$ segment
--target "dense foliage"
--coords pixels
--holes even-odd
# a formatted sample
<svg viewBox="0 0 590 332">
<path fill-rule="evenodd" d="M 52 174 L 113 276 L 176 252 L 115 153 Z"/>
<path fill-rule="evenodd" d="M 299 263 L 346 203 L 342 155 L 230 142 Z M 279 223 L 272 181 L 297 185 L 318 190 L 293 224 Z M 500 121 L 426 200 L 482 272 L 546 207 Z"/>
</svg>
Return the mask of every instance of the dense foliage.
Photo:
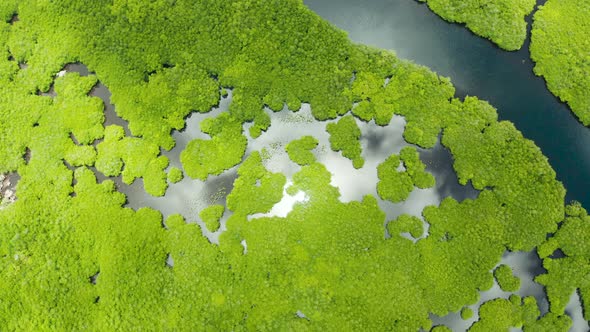
<svg viewBox="0 0 590 332">
<path fill-rule="evenodd" d="M 414 148 L 410 147 L 404 147 L 400 152 L 399 156 L 404 166 L 405 170 L 411 178 L 415 186 L 422 189 L 430 188 L 435 185 L 435 179 L 433 175 L 425 171 L 426 165 L 420 160 L 418 151 Z"/>
<path fill-rule="evenodd" d="M 543 265 L 548 273 L 538 276 L 536 281 L 545 286 L 551 307 L 551 311 L 559 314 L 563 313 L 573 291 L 578 289 L 584 308 L 584 318 L 590 321 L 590 281 L 588 277 L 590 273 L 590 244 L 587 240 L 590 236 L 590 217 L 584 209 L 577 203 L 568 206 L 566 210 L 567 216 L 558 232 L 538 249 L 539 255 L 543 260 Z M 560 250 L 565 255 L 561 258 L 555 258 L 551 256 L 556 250 Z"/>
<path fill-rule="evenodd" d="M 169 162 L 167 157 L 160 156 L 160 150 L 158 146 L 147 141 L 133 137 L 125 137 L 124 129 L 116 125 L 105 127 L 104 134 L 104 140 L 98 144 L 96 148 L 98 155 L 96 162 L 96 168 L 105 175 L 110 176 L 117 176 L 121 174 L 125 183 L 130 184 L 138 177 L 144 177 L 144 182 L 145 190 L 149 193 L 156 196 L 160 196 L 164 195 L 167 185 L 167 177 L 164 169 L 168 167 Z"/>
<path fill-rule="evenodd" d="M 207 228 L 210 232 L 215 232 L 219 229 L 220 225 L 220 221 L 225 211 L 225 206 L 221 205 L 211 205 L 203 209 L 199 214 L 199 216 L 204 223 Z"/>
<path fill-rule="evenodd" d="M 536 3 L 536 0 L 493 0 L 489 1 L 471 0 L 419 0 L 427 3 L 430 9 L 447 21 L 452 22 L 465 23 L 467 27 L 476 34 L 492 41 L 502 48 L 509 51 L 517 50 L 521 48 L 525 40 L 527 32 L 527 24 L 524 19 L 533 9 Z"/>
<path fill-rule="evenodd" d="M 319 143 L 318 140 L 311 136 L 304 136 L 299 139 L 291 142 L 286 146 L 286 150 L 291 160 L 301 166 L 308 165 L 316 161 L 314 154 L 310 150 L 316 148 Z"/>
<path fill-rule="evenodd" d="M 270 172 L 263 166 L 261 156 L 259 152 L 255 151 L 243 162 L 238 170 L 238 177 L 234 182 L 234 187 L 231 193 L 227 197 L 227 207 L 234 212 L 239 212 L 245 215 L 269 212 L 273 206 L 281 200 L 283 192 L 283 188 L 286 183 L 286 178 L 283 174 Z"/>
<path fill-rule="evenodd" d="M 171 167 L 168 173 L 168 181 L 171 183 L 176 183 L 181 181 L 184 177 L 184 176 L 181 169 L 175 167 Z"/>
<path fill-rule="evenodd" d="M 560 301 L 576 288 L 588 291 L 579 266 L 567 262 L 587 259 L 583 246 L 572 244 L 570 235 L 586 217 L 572 207 L 562 229 L 544 245 L 548 233 L 556 232 L 564 214 L 564 190 L 540 150 L 508 122 L 498 122 L 494 107 L 475 98 L 456 99 L 449 80 L 387 52 L 352 44 L 344 33 L 327 24 L 296 0 L 249 1 L 127 0 L 83 2 L 77 1 L 10 0 L 0 3 L 0 172 L 18 172 L 18 199 L 0 212 L 0 329 L 5 330 L 327 330 L 429 330 L 432 324 L 428 314 L 445 315 L 478 301 L 479 292 L 493 286 L 493 270 L 506 250 L 561 247 L 568 258 L 546 262 L 548 273 L 537 279 L 548 287 L 551 312 L 540 319 L 530 299 L 497 300 L 481 307 L 479 328 L 537 325 L 562 327 L 570 324 Z M 460 183 L 472 182 L 481 192 L 476 199 L 444 199 L 439 206 L 427 206 L 420 216 L 403 215 L 387 224 L 390 237 L 384 237 L 385 214 L 374 197 L 343 203 L 326 167 L 310 159 L 308 143 L 292 146 L 291 157 L 302 164 L 286 192 L 304 192 L 308 200 L 296 203 L 286 217 L 251 218 L 254 214 L 267 212 L 282 198 L 287 182 L 285 175 L 267 170 L 258 151 L 246 155 L 248 140 L 243 132 L 244 123 L 252 123 L 249 134 L 253 138 L 263 135 L 271 120 L 264 108 L 297 110 L 303 101 L 310 104 L 316 120 L 340 119 L 328 125 L 335 148 L 361 168 L 360 131 L 353 116 L 386 126 L 394 113 L 406 117 L 405 141 L 426 148 L 433 147 L 442 132 L 442 143 L 451 151 Z M 240 165 L 225 207 L 205 207 L 199 216 L 212 232 L 225 212 L 228 218 L 218 244 L 209 242 L 191 216 L 172 215 L 164 221 L 160 212 L 147 208 L 135 210 L 124 207 L 126 200 L 110 179 L 97 183 L 97 175 L 121 176 L 128 183 L 142 177 L 146 191 L 160 196 L 180 175 L 160 152 L 175 145 L 170 131 L 184 127 L 184 117 L 192 111 L 208 112 L 231 87 L 233 101 L 228 111 L 200 123 L 201 130 L 212 138 L 191 141 L 181 156 L 184 174 L 199 181 Z M 119 126 L 104 126 L 101 100 L 87 94 L 98 79 L 110 89 L 117 114 L 129 122 L 130 136 Z M 411 184 L 434 185 L 413 147 L 385 165 L 395 172 L 402 158 Z M 87 77 L 71 74 L 55 78 L 65 64 L 79 60 L 95 73 Z M 41 95 L 53 85 L 58 97 Z"/>
<path fill-rule="evenodd" d="M 408 233 L 414 238 L 419 238 L 423 235 L 424 231 L 423 221 L 417 217 L 411 215 L 403 214 L 394 221 L 390 221 L 387 226 L 388 233 L 393 236 L 399 235 L 402 233 Z"/>
<path fill-rule="evenodd" d="M 514 292 L 518 291 L 520 287 L 520 279 L 513 275 L 511 267 L 507 265 L 503 264 L 499 266 L 494 270 L 494 275 L 500 287 L 503 291 Z"/>
<path fill-rule="evenodd" d="M 399 202 L 405 200 L 414 189 L 416 187 L 424 189 L 433 187 L 435 184 L 435 180 L 432 174 L 425 172 L 425 166 L 419 158 L 419 154 L 414 147 L 406 147 L 401 150 L 399 155 L 392 155 L 377 167 L 377 172 L 379 180 L 377 184 L 377 192 L 382 199 L 394 202 Z M 403 170 L 399 169 L 401 165 Z"/>
<path fill-rule="evenodd" d="M 534 17 L 530 49 L 531 57 L 536 63 L 534 70 L 536 74 L 544 77 L 551 92 L 569 105 L 572 110 L 584 125 L 590 126 L 590 45 L 590 3 L 568 0 L 548 0 L 537 12 Z"/>
<path fill-rule="evenodd" d="M 474 313 L 472 309 L 468 307 L 466 307 L 462 309 L 460 314 L 462 319 L 465 320 L 471 319 L 472 318 Z"/>
<path fill-rule="evenodd" d="M 508 299 L 496 299 L 486 302 L 481 306 L 479 311 L 480 319 L 471 326 L 469 332 L 503 331 L 507 331 L 511 328 L 522 328 L 526 331 L 539 331 L 537 319 L 540 313 L 536 301 L 534 297 L 527 297 L 523 299 L 517 295 L 513 295 Z M 552 327 L 557 331 L 566 331 L 568 326 L 561 326 L 557 325 Z M 546 319 L 545 316 L 540 320 Z"/>
<path fill-rule="evenodd" d="M 364 164 L 364 160 L 361 156 L 362 148 L 359 140 L 361 135 L 361 132 L 353 116 L 348 115 L 333 123 L 328 123 L 326 127 L 327 132 L 330 134 L 330 144 L 333 151 L 342 151 L 342 155 L 348 159 L 352 160 L 354 168 L 361 168 Z"/>
<path fill-rule="evenodd" d="M 229 113 L 223 113 L 216 118 L 209 118 L 202 121 L 200 125 L 202 132 L 210 135 L 213 138 L 209 140 L 196 139 L 190 142 L 181 154 L 180 159 L 187 175 L 192 178 L 204 180 L 210 175 L 219 175 L 224 171 L 235 166 L 241 162 L 246 150 L 247 142 L 247 138 L 242 135 L 242 124 L 234 118 Z"/>
</svg>

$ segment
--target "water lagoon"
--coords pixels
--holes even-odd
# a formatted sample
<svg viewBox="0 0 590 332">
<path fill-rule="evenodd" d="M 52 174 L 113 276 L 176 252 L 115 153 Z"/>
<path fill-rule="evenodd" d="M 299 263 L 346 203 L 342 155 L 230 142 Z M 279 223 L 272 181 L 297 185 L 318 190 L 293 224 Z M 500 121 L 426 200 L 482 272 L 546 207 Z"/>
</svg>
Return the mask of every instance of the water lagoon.
<svg viewBox="0 0 590 332">
<path fill-rule="evenodd" d="M 288 179 L 286 187 L 291 183 L 291 177 L 301 168 L 289 159 L 284 147 L 291 141 L 307 135 L 315 136 L 320 143 L 314 151 L 315 156 L 332 174 L 332 185 L 339 188 L 342 202 L 361 200 L 367 194 L 377 198 L 380 206 L 387 216 L 387 220 L 391 220 L 404 213 L 419 216 L 425 206 L 439 204 L 442 199 L 450 196 L 460 201 L 467 198 L 475 198 L 479 192 L 470 185 L 464 186 L 458 184 L 456 175 L 453 171 L 450 152 L 439 143 L 432 149 L 419 149 L 422 161 L 426 164 L 426 170 L 436 177 L 436 186 L 428 189 L 415 188 L 405 202 L 393 203 L 379 199 L 376 189 L 377 177 L 376 167 L 392 154 L 398 154 L 402 148 L 409 145 L 402 137 L 405 124 L 403 117 L 395 116 L 389 125 L 384 127 L 356 120 L 362 133 L 361 140 L 365 165 L 359 169 L 354 168 L 351 161 L 330 149 L 329 136 L 325 129 L 327 124 L 338 120 L 319 122 L 314 119 L 309 104 L 303 104 L 300 110 L 294 111 L 284 108 L 280 113 L 265 109 L 271 117 L 272 124 L 269 130 L 256 139 L 249 137 L 245 160 L 252 152 L 266 150 L 269 156 L 264 165 L 271 171 L 283 173 Z M 178 183 L 170 185 L 164 197 L 155 197 L 145 193 L 142 179 L 137 179 L 130 185 L 123 183 L 121 177 L 106 177 L 95 170 L 98 180 L 103 181 L 109 179 L 115 182 L 119 191 L 127 195 L 127 207 L 135 209 L 150 207 L 160 211 L 165 219 L 170 215 L 180 213 L 190 222 L 198 223 L 207 237 L 213 242 L 217 242 L 219 234 L 225 230 L 225 222 L 232 212 L 226 211 L 221 221 L 221 228 L 213 233 L 208 231 L 198 216 L 202 209 L 213 204 L 225 204 L 226 197 L 232 190 L 239 165 L 216 176 L 210 176 L 206 181 L 194 180 L 186 177 Z M 231 90 L 228 95 L 220 100 L 219 105 L 207 113 L 192 113 L 187 119 L 185 129 L 172 133 L 177 145 L 169 151 L 162 150 L 162 154 L 170 158 L 170 167 L 181 168 L 180 155 L 190 141 L 197 138 L 204 139 L 210 138 L 201 132 L 199 125 L 204 119 L 214 117 L 227 110 L 232 100 Z M 126 122 L 117 116 L 109 99 L 110 93 L 100 82 L 90 94 L 103 99 L 105 106 L 105 125 L 116 124 L 128 130 Z M 265 216 L 286 216 L 295 202 L 305 200 L 305 196 L 297 195 L 291 197 L 284 192 L 283 200 L 275 205 L 269 213 L 254 215 L 249 218 Z M 67 65 L 66 70 L 88 75 L 88 71 L 82 64 Z"/>
</svg>

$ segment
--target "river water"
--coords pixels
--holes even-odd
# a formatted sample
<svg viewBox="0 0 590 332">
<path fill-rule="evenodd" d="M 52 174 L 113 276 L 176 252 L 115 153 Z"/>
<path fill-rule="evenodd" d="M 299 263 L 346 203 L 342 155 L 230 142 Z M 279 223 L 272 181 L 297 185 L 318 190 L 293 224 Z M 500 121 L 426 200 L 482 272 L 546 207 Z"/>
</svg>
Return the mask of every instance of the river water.
<svg viewBox="0 0 590 332">
<path fill-rule="evenodd" d="M 521 50 L 516 52 L 503 51 L 490 42 L 475 35 L 461 25 L 447 23 L 430 11 L 425 4 L 411 0 L 304 0 L 305 4 L 319 15 L 347 32 L 353 41 L 395 51 L 399 57 L 427 66 L 441 75 L 450 77 L 457 90 L 457 96 L 472 95 L 488 101 L 497 108 L 500 119 L 512 121 L 524 136 L 534 141 L 542 150 L 567 190 L 566 201 L 576 200 L 581 202 L 586 209 L 590 208 L 590 195 L 586 194 L 590 182 L 590 129 L 579 123 L 571 111 L 547 90 L 544 80 L 534 75 L 528 49 L 529 38 Z"/>
</svg>

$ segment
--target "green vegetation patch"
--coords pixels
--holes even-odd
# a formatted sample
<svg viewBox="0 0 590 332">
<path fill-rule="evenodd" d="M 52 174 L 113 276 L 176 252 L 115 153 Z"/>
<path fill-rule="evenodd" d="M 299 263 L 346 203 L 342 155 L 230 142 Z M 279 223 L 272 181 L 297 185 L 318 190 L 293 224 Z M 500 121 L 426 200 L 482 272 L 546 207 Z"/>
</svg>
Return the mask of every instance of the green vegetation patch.
<svg viewBox="0 0 590 332">
<path fill-rule="evenodd" d="M 354 168 L 361 168 L 364 164 L 364 160 L 361 156 L 362 148 L 359 140 L 361 136 L 361 132 L 353 116 L 347 115 L 342 118 L 337 122 L 327 124 L 326 129 L 330 136 L 329 141 L 333 151 L 342 151 L 342 155 L 348 159 L 352 160 Z"/>
<path fill-rule="evenodd" d="M 199 216 L 204 223 L 207 228 L 210 232 L 215 232 L 219 229 L 220 225 L 220 220 L 222 217 L 225 210 L 225 206 L 221 205 L 211 205 L 202 210 L 199 214 Z"/>
<path fill-rule="evenodd" d="M 590 7 L 589 3 L 570 0 L 549 0 L 535 13 L 530 47 L 531 57 L 536 63 L 534 70 L 536 74 L 544 77 L 551 92 L 569 105 L 572 110 L 584 125 L 590 126 L 590 74 L 590 42 L 588 38 L 590 34 Z"/>
<path fill-rule="evenodd" d="M 280 173 L 271 173 L 263 166 L 261 157 L 259 152 L 255 151 L 243 162 L 238 170 L 238 177 L 235 181 L 233 190 L 227 197 L 227 208 L 235 212 L 246 215 L 258 213 L 265 213 L 270 211 L 273 205 L 277 203 L 281 200 L 283 193 L 283 189 L 286 183 L 286 177 Z"/>
<path fill-rule="evenodd" d="M 98 155 L 96 161 L 96 167 L 99 171 L 108 176 L 117 176 L 122 175 L 123 181 L 127 184 L 131 184 L 137 177 L 143 177 L 145 191 L 155 196 L 160 196 L 164 195 L 168 185 L 165 170 L 168 166 L 169 162 L 168 158 L 160 155 L 160 150 L 158 146 L 145 140 L 132 137 L 126 137 L 122 127 L 115 125 L 110 125 L 105 130 L 104 141 L 97 145 Z"/>
<path fill-rule="evenodd" d="M 468 331 L 472 332 L 485 331 L 506 331 L 513 327 L 520 328 L 524 325 L 524 329 L 528 330 L 530 324 L 535 325 L 538 317 L 540 313 L 536 301 L 533 297 L 527 297 L 523 299 L 513 294 L 510 299 L 496 299 L 486 302 L 480 307 L 479 312 L 480 319 L 471 326 Z"/>
<path fill-rule="evenodd" d="M 578 289 L 584 311 L 584 318 L 590 321 L 590 281 L 587 277 L 590 273 L 590 241 L 585 240 L 590 238 L 590 217 L 578 202 L 568 206 L 566 210 L 567 214 L 563 224 L 554 236 L 538 248 L 539 255 L 543 260 L 543 265 L 548 273 L 538 276 L 535 280 L 546 287 L 551 311 L 559 315 L 563 315 L 571 295 Z M 562 258 L 551 258 L 552 254 L 558 249 L 566 256 Z"/>
<path fill-rule="evenodd" d="M 433 175 L 425 171 L 426 165 L 420 160 L 418 151 L 412 147 L 404 147 L 400 152 L 399 156 L 403 163 L 407 173 L 412 179 L 414 185 L 419 188 L 424 189 L 433 187 L 435 184 L 435 179 Z"/>
<path fill-rule="evenodd" d="M 472 318 L 474 314 L 473 310 L 471 308 L 467 307 L 466 307 L 462 309 L 460 314 L 462 319 L 464 320 L 468 320 Z"/>
<path fill-rule="evenodd" d="M 422 220 L 414 216 L 404 214 L 399 216 L 396 220 L 389 222 L 387 226 L 389 233 L 398 235 L 405 232 L 409 233 L 412 237 L 417 238 L 421 237 L 424 232 L 424 228 Z"/>
<path fill-rule="evenodd" d="M 494 270 L 494 275 L 500 287 L 504 291 L 511 292 L 515 292 L 519 290 L 520 286 L 520 279 L 516 276 L 514 276 L 511 267 L 507 265 L 503 264 L 499 266 Z"/>
<path fill-rule="evenodd" d="M 241 162 L 247 146 L 247 138 L 242 135 L 242 124 L 236 120 L 227 113 L 223 113 L 217 117 L 205 119 L 200 124 L 202 132 L 210 135 L 213 138 L 209 140 L 196 139 L 189 142 L 186 148 L 182 152 L 180 156 L 180 160 L 187 175 L 192 178 L 203 180 L 207 179 L 209 175 L 219 175 L 224 171 L 233 167 Z"/>
<path fill-rule="evenodd" d="M 310 150 L 316 148 L 319 142 L 312 136 L 305 136 L 291 142 L 286 146 L 286 150 L 288 154 L 290 159 L 296 163 L 301 166 L 308 165 L 316 161 L 314 154 Z"/>
<path fill-rule="evenodd" d="M 399 155 L 393 154 L 377 167 L 377 172 L 379 180 L 377 184 L 377 192 L 382 199 L 388 200 L 394 202 L 399 202 L 405 200 L 414 189 L 414 186 L 424 189 L 433 187 L 435 184 L 435 180 L 432 174 L 425 172 L 425 166 L 419 158 L 419 155 L 416 149 L 412 147 L 406 147 L 401 150 Z M 403 160 L 404 171 L 398 170 Z"/>
<path fill-rule="evenodd" d="M 180 182 L 183 178 L 184 176 L 181 169 L 174 167 L 172 167 L 169 171 L 167 177 L 168 181 L 171 183 L 176 183 Z"/>
<path fill-rule="evenodd" d="M 495 0 L 482 2 L 477 0 L 419 0 L 427 3 L 430 9 L 444 19 L 450 22 L 465 23 L 468 29 L 480 36 L 489 39 L 505 50 L 511 51 L 520 49 L 525 40 L 527 31 L 527 24 L 524 18 L 531 13 L 536 3 L 536 0 Z"/>
<path fill-rule="evenodd" d="M 247 329 L 270 329 L 275 326 L 299 328 L 353 330 L 360 329 L 379 330 L 387 327 L 416 329 L 430 327 L 425 300 L 421 295 L 420 287 L 415 278 L 421 278 L 420 264 L 410 264 L 418 255 L 412 250 L 411 241 L 394 239 L 390 241 L 383 238 L 383 223 L 386 215 L 379 209 L 376 198 L 367 195 L 362 201 L 343 203 L 339 200 L 339 189 L 330 185 L 331 175 L 323 164 L 315 163 L 303 167 L 293 177 L 293 187 L 302 191 L 309 197 L 309 201 L 296 203 L 286 218 L 260 218 L 249 221 L 239 214 L 234 213 L 227 223 L 228 230 L 220 235 L 220 247 L 227 257 L 233 257 L 231 272 L 249 276 L 238 289 L 249 290 L 244 307 L 248 309 Z M 385 288 L 381 284 L 392 278 L 396 279 L 396 284 Z M 310 321 L 296 317 L 294 313 L 299 309 Z M 356 298 L 353 306 L 344 304 L 351 296 Z M 364 295 L 360 297 L 355 296 L 359 287 L 363 289 Z M 247 254 L 243 249 L 241 241 L 247 242 Z M 388 264 L 379 263 L 379 258 L 388 260 Z M 382 305 L 383 299 L 390 299 L 387 306 Z M 250 303 L 257 303 L 256 307 L 252 309 Z M 269 311 L 274 318 L 268 320 Z M 395 312 L 405 312 L 401 316 Z"/>
<path fill-rule="evenodd" d="M 471 181 L 475 189 L 483 190 L 481 195 L 493 187 L 494 198 L 500 206 L 494 213 L 502 211 L 499 220 L 506 228 L 507 246 L 510 250 L 532 250 L 536 243 L 541 243 L 546 239 L 546 234 L 557 230 L 557 221 L 563 219 L 563 200 L 564 190 L 562 185 L 554 181 L 555 173 L 550 167 L 541 167 L 542 164 L 548 165 L 547 159 L 532 141 L 524 139 L 519 131 L 510 122 L 487 122 L 495 117 L 486 103 L 472 99 L 463 103 L 461 113 L 465 115 L 477 109 L 481 117 L 479 122 L 463 122 L 445 129 L 441 142 L 449 148 L 454 157 L 454 167 L 461 185 Z M 514 223 L 513 220 L 528 220 L 528 224 Z M 523 204 L 530 204 L 535 209 L 522 209 Z M 525 203 L 521 197 L 527 197 Z M 472 141 L 466 145 L 466 140 Z M 519 235 L 527 233 L 526 237 Z M 489 216 L 491 211 L 484 214 Z M 522 172 L 529 173 L 525 176 Z"/>
<path fill-rule="evenodd" d="M 383 163 L 379 164 L 377 169 L 379 181 L 377 184 L 377 192 L 382 199 L 391 201 L 392 202 L 399 202 L 405 200 L 414 189 L 414 185 L 410 175 L 406 172 L 397 170 L 400 165 L 400 159 L 398 155 L 393 154 L 386 159 Z"/>
<path fill-rule="evenodd" d="M 395 104 L 391 102 L 390 96 L 394 93 L 395 84 L 385 86 L 385 80 L 382 75 L 369 72 L 359 72 L 356 76 L 352 86 L 351 93 L 354 99 L 358 103 L 352 110 L 353 114 L 364 121 L 368 122 L 374 120 L 377 125 L 385 126 L 388 125 L 395 111 Z"/>
<path fill-rule="evenodd" d="M 176 144 L 170 135 L 172 129 L 181 130 L 185 125 L 184 118 L 192 111 L 207 112 L 219 102 L 219 85 L 206 71 L 193 64 L 183 64 L 172 67 L 167 66 L 158 68 L 145 77 L 146 82 L 140 82 L 136 85 L 132 85 L 123 93 L 112 93 L 111 102 L 117 106 L 117 111 L 120 116 L 129 121 L 129 128 L 133 135 L 145 137 L 152 142 L 169 150 Z M 154 127 L 154 122 L 161 125 Z"/>
</svg>

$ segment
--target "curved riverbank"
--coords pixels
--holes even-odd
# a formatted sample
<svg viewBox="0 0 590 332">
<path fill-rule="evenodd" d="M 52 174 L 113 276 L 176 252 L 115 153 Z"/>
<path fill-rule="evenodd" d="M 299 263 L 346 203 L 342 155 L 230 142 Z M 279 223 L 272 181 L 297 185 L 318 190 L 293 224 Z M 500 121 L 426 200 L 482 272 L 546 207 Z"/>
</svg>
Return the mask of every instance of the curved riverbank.
<svg viewBox="0 0 590 332">
<path fill-rule="evenodd" d="M 530 36 L 526 40 L 524 46 L 518 52 L 506 52 L 484 39 L 475 35 L 460 25 L 448 23 L 429 10 L 425 4 L 412 1 L 398 1 L 376 0 L 359 3 L 352 0 L 333 1 L 317 0 L 304 0 L 305 4 L 316 13 L 345 31 L 353 41 L 396 51 L 397 55 L 428 67 L 440 74 L 451 78 L 459 97 L 470 95 L 488 101 L 497 108 L 499 119 L 512 121 L 526 138 L 533 140 L 541 149 L 567 190 L 566 201 L 577 200 L 586 208 L 590 208 L 590 197 L 587 193 L 587 188 L 590 183 L 590 129 L 583 126 L 564 103 L 560 102 L 547 88 L 544 80 L 533 73 L 533 65 L 529 56 Z"/>
</svg>

